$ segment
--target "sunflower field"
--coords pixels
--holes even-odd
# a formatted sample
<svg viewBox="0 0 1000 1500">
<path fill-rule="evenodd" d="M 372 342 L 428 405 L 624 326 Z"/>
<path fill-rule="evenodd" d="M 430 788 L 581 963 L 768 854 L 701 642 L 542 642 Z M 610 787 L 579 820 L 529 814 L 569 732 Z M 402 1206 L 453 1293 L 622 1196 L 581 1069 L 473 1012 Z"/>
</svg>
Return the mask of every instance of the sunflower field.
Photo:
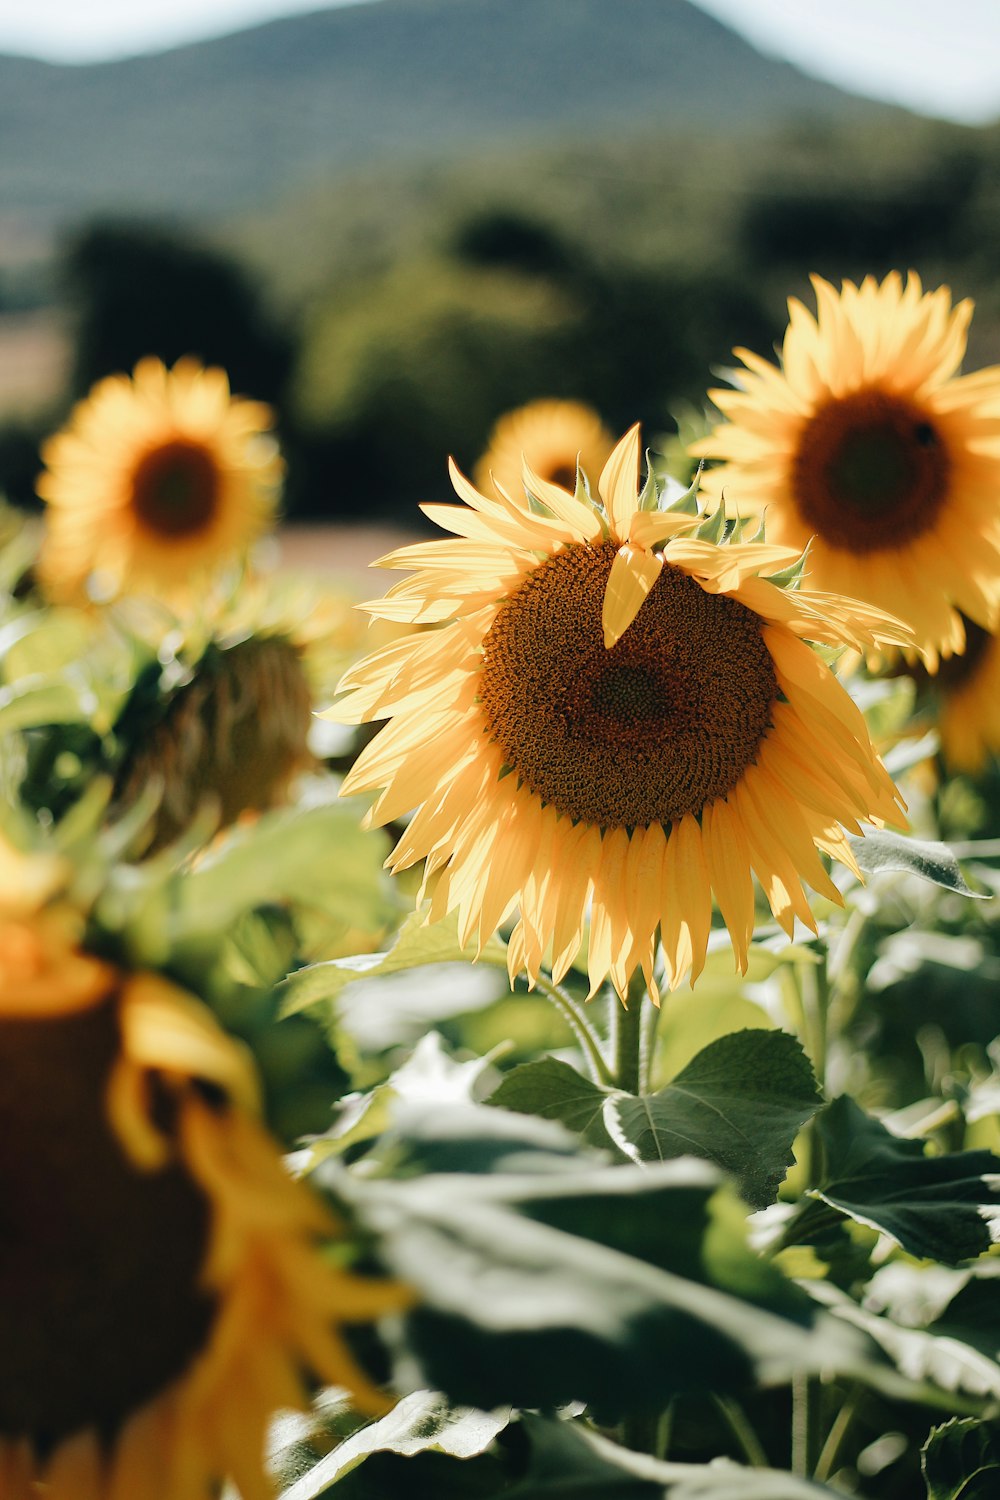
<svg viewBox="0 0 1000 1500">
<path fill-rule="evenodd" d="M 382 556 L 368 602 L 274 564 L 284 469 L 268 405 L 233 394 L 227 373 L 188 356 L 101 378 L 42 447 L 41 518 L 0 513 L 0 1500 L 809 1500 L 991 1500 L 1000 1488 L 1000 882 L 1000 366 L 960 373 L 973 306 L 897 272 L 838 285 L 813 277 L 814 304 L 794 300 L 776 358 L 751 350 L 658 447 L 573 399 L 540 400 L 503 416 L 470 479 L 452 462 L 453 502 L 421 506 L 436 534 Z"/>
</svg>

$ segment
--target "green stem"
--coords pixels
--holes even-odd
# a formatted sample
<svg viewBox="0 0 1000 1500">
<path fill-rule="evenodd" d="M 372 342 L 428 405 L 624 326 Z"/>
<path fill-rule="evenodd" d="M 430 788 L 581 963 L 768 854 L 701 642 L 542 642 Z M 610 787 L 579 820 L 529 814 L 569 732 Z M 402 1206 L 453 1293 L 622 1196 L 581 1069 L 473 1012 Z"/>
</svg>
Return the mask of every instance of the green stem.
<svg viewBox="0 0 1000 1500">
<path fill-rule="evenodd" d="M 797 1374 L 792 1379 L 791 1458 L 791 1472 L 800 1478 L 808 1478 L 810 1471 L 810 1437 L 811 1419 L 810 1382 L 808 1376 Z"/>
<path fill-rule="evenodd" d="M 644 1004 L 640 1049 L 640 1092 L 645 1094 L 652 1092 L 654 1080 L 653 1075 L 656 1056 L 656 1037 L 662 1007 L 650 1001 Z"/>
<path fill-rule="evenodd" d="M 735 1439 L 747 1463 L 753 1467 L 768 1467 L 768 1459 L 755 1431 L 741 1406 L 729 1397 L 713 1394 L 711 1398 L 714 1405 L 725 1420 L 730 1432 Z"/>
<path fill-rule="evenodd" d="M 813 1476 L 817 1482 L 824 1482 L 832 1472 L 844 1440 L 858 1408 L 861 1392 L 859 1387 L 853 1387 L 844 1400 L 830 1428 L 817 1460 Z"/>
<path fill-rule="evenodd" d="M 613 1074 L 616 1087 L 635 1096 L 640 1093 L 643 1020 L 643 1005 L 646 1000 L 646 987 L 640 971 L 630 981 L 625 1004 L 612 992 L 609 1002 L 611 1009 L 611 1035 L 613 1051 Z"/>
<path fill-rule="evenodd" d="M 593 1081 L 611 1089 L 616 1081 L 605 1060 L 598 1038 L 582 1010 L 571 997 L 543 975 L 538 975 L 537 987 L 561 1014 L 576 1036 L 589 1066 Z"/>
</svg>

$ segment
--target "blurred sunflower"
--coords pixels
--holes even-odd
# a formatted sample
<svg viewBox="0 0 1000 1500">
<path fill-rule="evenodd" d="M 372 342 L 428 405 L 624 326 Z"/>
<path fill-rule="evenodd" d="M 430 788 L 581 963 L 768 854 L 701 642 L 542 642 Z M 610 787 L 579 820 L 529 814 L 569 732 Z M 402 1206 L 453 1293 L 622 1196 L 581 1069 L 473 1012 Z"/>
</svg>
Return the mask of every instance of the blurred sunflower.
<svg viewBox="0 0 1000 1500">
<path fill-rule="evenodd" d="M 563 400 L 539 400 L 508 412 L 497 421 L 491 433 L 487 450 L 476 465 L 473 477 L 480 490 L 492 494 L 494 482 L 511 495 L 521 495 L 522 463 L 526 460 L 537 475 L 571 490 L 575 489 L 578 460 L 591 485 L 595 484 L 614 445 L 614 437 L 605 427 L 596 411 L 583 403 Z"/>
<path fill-rule="evenodd" d="M 42 445 L 45 470 L 37 482 L 38 493 L 47 504 L 45 533 L 38 565 L 39 578 L 52 597 L 73 597 L 93 578 L 101 597 L 143 592 L 168 601 L 188 600 L 206 575 L 243 558 L 250 546 L 274 521 L 283 467 L 270 433 L 271 411 L 264 404 L 231 396 L 225 372 L 184 357 L 170 371 L 156 358 L 139 361 L 131 377 L 117 375 L 101 380 L 75 408 L 66 427 Z"/>
<path fill-rule="evenodd" d="M 113 786 L 116 810 L 133 806 L 153 780 L 163 786 L 148 851 L 152 853 L 173 841 L 188 827 L 207 798 L 214 804 L 220 828 L 234 823 L 243 813 L 265 811 L 288 801 L 295 776 L 315 764 L 309 745 L 313 700 L 302 647 L 290 635 L 261 632 L 211 640 L 179 684 L 165 691 L 140 681 L 115 731 L 125 747 Z"/>
<path fill-rule="evenodd" d="M 940 657 L 962 652 L 965 637 L 960 612 L 989 629 L 997 622 L 1000 597 L 1000 366 L 957 377 L 973 309 L 969 299 L 952 308 L 948 287 L 924 294 L 914 272 L 904 284 L 895 271 L 880 284 L 869 276 L 858 286 L 845 280 L 840 291 L 814 275 L 817 317 L 792 298 L 780 369 L 743 348 L 735 351 L 745 366 L 738 390 L 709 393 L 729 420 L 692 447 L 693 454 L 726 461 L 705 476 L 704 489 L 711 503 L 725 495 L 732 509 L 743 515 L 766 511 L 771 540 L 801 549 L 814 538 L 808 566 L 813 585 L 870 601 L 914 625 L 916 647 L 932 672 Z"/>
<path fill-rule="evenodd" d="M 609 973 L 620 994 L 639 966 L 651 983 L 658 925 L 670 983 L 698 974 L 704 961 L 714 893 L 743 968 L 754 920 L 753 868 L 779 921 L 791 932 L 795 916 L 815 926 L 800 880 L 839 902 L 817 849 L 857 867 L 839 824 L 858 832 L 858 819 L 899 820 L 898 796 L 874 752 L 861 713 L 804 638 L 830 643 L 906 642 L 909 632 L 876 609 L 832 596 L 785 591 L 778 574 L 797 563 L 797 550 L 751 542 L 723 545 L 690 534 L 703 518 L 664 510 L 651 480 L 637 499 L 638 428 L 619 441 L 600 476 L 598 501 L 523 472 L 533 502 L 482 496 L 453 468 L 453 481 L 466 506 L 426 506 L 428 515 L 460 538 L 404 547 L 381 564 L 418 570 L 367 609 L 412 625 L 437 624 L 374 653 L 346 674 L 333 716 L 348 722 L 390 717 L 346 779 L 343 792 L 381 791 L 369 818 L 381 824 L 417 809 L 390 862 L 399 870 L 425 858 L 433 919 L 457 909 L 461 939 L 483 942 L 519 903 L 521 916 L 509 943 L 511 967 L 537 979 L 549 946 L 553 977 L 561 979 L 578 952 L 590 907 L 589 972 L 593 991 Z"/>
<path fill-rule="evenodd" d="M 934 677 L 924 679 L 916 672 L 919 700 L 930 702 L 940 738 L 942 758 L 950 770 L 975 774 L 983 770 L 991 757 L 1000 751 L 1000 642 L 995 635 L 966 620 L 966 648 L 962 655 L 948 659 Z"/>
<path fill-rule="evenodd" d="M 285 1175 L 276 1149 L 254 1120 L 255 1083 L 243 1055 L 194 999 L 152 972 L 125 973 L 78 948 L 75 919 L 52 907 L 34 914 L 0 917 L 0 1173 L 5 1229 L 0 1241 L 0 1344 L 0 1495 L 16 1500 L 209 1500 L 229 1476 L 245 1500 L 263 1500 L 271 1493 L 263 1472 L 265 1429 L 276 1409 L 306 1407 L 305 1375 L 348 1387 L 361 1407 L 375 1411 L 385 1404 L 350 1355 L 335 1325 L 368 1320 L 403 1301 L 398 1287 L 353 1276 L 321 1259 L 316 1243 L 337 1230 L 321 1204 Z"/>
</svg>

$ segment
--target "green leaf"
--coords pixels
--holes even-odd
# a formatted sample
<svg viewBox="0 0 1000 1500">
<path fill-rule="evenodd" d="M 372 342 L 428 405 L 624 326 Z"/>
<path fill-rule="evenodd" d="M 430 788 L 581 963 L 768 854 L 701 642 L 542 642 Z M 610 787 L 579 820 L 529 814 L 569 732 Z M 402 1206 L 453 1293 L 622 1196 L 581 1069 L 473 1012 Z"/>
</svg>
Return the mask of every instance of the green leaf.
<svg viewBox="0 0 1000 1500">
<path fill-rule="evenodd" d="M 890 1236 L 911 1255 L 953 1264 L 985 1253 L 1000 1235 L 1000 1158 L 986 1150 L 972 1150 L 935 1156 L 925 1155 L 925 1142 L 894 1137 L 882 1123 L 868 1116 L 846 1096 L 839 1097 L 817 1116 L 815 1125 L 824 1155 L 824 1178 L 814 1195 L 839 1211 Z"/>
<path fill-rule="evenodd" d="M 810 1294 L 842 1318 L 867 1334 L 882 1348 L 912 1387 L 906 1394 L 911 1401 L 923 1400 L 941 1405 L 940 1393 L 947 1393 L 955 1399 L 948 1402 L 952 1409 L 980 1411 L 985 1399 L 995 1403 L 1000 1397 L 1000 1369 L 995 1360 L 956 1338 L 934 1330 L 907 1326 L 883 1313 L 877 1313 L 859 1305 L 845 1293 L 825 1280 L 809 1283 Z"/>
<path fill-rule="evenodd" d="M 397 1107 L 403 1103 L 473 1101 L 483 1077 L 492 1068 L 492 1057 L 475 1057 L 461 1063 L 448 1056 L 439 1033 L 432 1032 L 422 1037 L 406 1062 L 383 1083 L 366 1093 L 349 1095 L 339 1101 L 335 1123 L 329 1131 L 311 1140 L 303 1155 L 306 1171 L 311 1170 L 322 1160 L 373 1140 L 390 1130 Z"/>
<path fill-rule="evenodd" d="M 569 1064 L 555 1058 L 547 1058 L 519 1065 L 510 1071 L 489 1098 L 488 1104 L 520 1113 L 558 1121 L 594 1146 L 614 1150 L 614 1144 L 604 1124 L 603 1111 L 606 1102 L 611 1096 L 610 1091 L 585 1078 Z"/>
<path fill-rule="evenodd" d="M 0 689 L 0 733 L 8 734 L 36 726 L 87 722 L 90 716 L 87 710 L 87 696 L 76 682 L 39 676 L 31 679 L 21 679 L 7 687 Z"/>
<path fill-rule="evenodd" d="M 648 1162 L 690 1154 L 711 1160 L 735 1178 L 743 1195 L 756 1209 L 772 1204 L 792 1159 L 792 1143 L 804 1123 L 816 1112 L 822 1102 L 811 1067 L 798 1041 L 785 1032 L 756 1029 L 733 1033 L 706 1046 L 662 1091 L 642 1099 L 618 1093 L 606 1099 L 604 1121 L 614 1142 L 635 1161 Z"/>
<path fill-rule="evenodd" d="M 745 1211 L 710 1164 L 691 1159 L 645 1166 L 604 1166 L 554 1123 L 497 1109 L 432 1108 L 402 1121 L 383 1158 L 383 1171 L 400 1162 L 408 1180 L 379 1178 L 376 1161 L 362 1178 L 322 1165 L 314 1176 L 344 1198 L 375 1237 L 378 1254 L 395 1275 L 417 1289 L 418 1303 L 401 1324 L 405 1359 L 416 1364 L 421 1382 L 444 1391 L 455 1401 L 487 1409 L 500 1404 L 545 1408 L 578 1399 L 592 1404 L 604 1420 L 662 1407 L 678 1392 L 739 1389 L 752 1382 L 779 1383 L 797 1371 L 849 1369 L 863 1378 L 869 1344 L 861 1335 L 829 1318 L 746 1243 Z"/>
<path fill-rule="evenodd" d="M 457 938 L 457 915 L 432 924 L 427 923 L 425 911 L 418 911 L 411 914 L 402 925 L 392 946 L 388 951 L 354 956 L 308 966 L 289 977 L 284 987 L 283 1015 L 289 1015 L 320 1002 L 331 1004 L 345 987 L 361 980 L 372 980 L 430 965 L 469 962 L 475 953 L 475 944 L 462 947 Z M 480 962 L 506 967 L 505 945 L 495 936 L 486 944 L 480 957 Z"/>
<path fill-rule="evenodd" d="M 385 922 L 388 906 L 387 888 L 381 866 L 383 842 L 360 828 L 354 812 L 345 805 L 331 804 L 283 809 L 265 814 L 254 824 L 234 829 L 175 884 L 169 920 L 171 942 L 174 946 L 217 944 L 219 935 L 246 911 L 274 902 L 324 906 L 349 925 L 376 930 Z"/>
<path fill-rule="evenodd" d="M 988 1425 L 979 1421 L 956 1419 L 933 1429 L 921 1453 L 921 1468 L 927 1488 L 928 1500 L 994 1500 L 1000 1490 L 1000 1441 L 995 1424 Z"/>
<path fill-rule="evenodd" d="M 374 1453 L 389 1452 L 406 1456 L 435 1451 L 463 1461 L 484 1452 L 510 1421 L 510 1408 L 491 1413 L 467 1408 L 451 1408 L 443 1396 L 436 1392 L 418 1391 L 403 1397 L 388 1415 L 351 1435 L 313 1468 L 283 1492 L 282 1500 L 319 1500 L 335 1483 Z"/>
<path fill-rule="evenodd" d="M 875 829 L 861 837 L 848 835 L 848 840 L 862 872 L 872 875 L 893 871 L 908 873 L 967 897 L 977 899 L 990 899 L 988 895 L 973 891 L 967 884 L 957 861 L 950 849 L 944 843 L 918 840 L 884 829 Z"/>
<path fill-rule="evenodd" d="M 619 1446 L 580 1425 L 525 1413 L 510 1434 L 514 1440 L 523 1432 L 528 1444 L 528 1459 L 525 1474 L 510 1488 L 502 1491 L 505 1500 L 709 1500 L 817 1500 L 840 1493 L 817 1484 L 768 1469 L 749 1469 L 725 1460 L 699 1465 L 662 1462 Z"/>
</svg>

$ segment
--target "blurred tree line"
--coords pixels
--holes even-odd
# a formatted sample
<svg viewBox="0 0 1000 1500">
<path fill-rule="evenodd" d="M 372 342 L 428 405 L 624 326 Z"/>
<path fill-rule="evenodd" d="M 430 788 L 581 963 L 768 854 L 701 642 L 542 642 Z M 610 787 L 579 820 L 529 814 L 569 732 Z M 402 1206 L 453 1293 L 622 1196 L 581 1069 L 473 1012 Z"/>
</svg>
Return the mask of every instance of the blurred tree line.
<svg viewBox="0 0 1000 1500">
<path fill-rule="evenodd" d="M 603 150 L 534 152 L 476 176 L 443 170 L 417 193 L 374 178 L 360 198 L 357 183 L 329 189 L 325 212 L 316 213 L 316 198 L 280 207 L 272 243 L 234 231 L 225 249 L 172 228 L 125 222 L 90 223 L 65 244 L 60 270 L 75 348 L 69 383 L 57 412 L 0 428 L 0 482 L 14 499 L 29 504 L 38 465 L 37 440 L 96 379 L 153 352 L 169 362 L 186 352 L 228 369 L 234 390 L 273 403 L 289 468 L 287 512 L 298 518 L 417 518 L 416 501 L 446 496 L 446 455 L 471 468 L 500 412 L 540 396 L 566 396 L 591 402 L 615 431 L 639 418 L 650 437 L 671 430 L 671 409 L 683 401 L 699 402 L 735 343 L 767 352 L 784 327 L 786 295 L 807 293 L 810 270 L 838 279 L 910 268 L 978 299 L 973 362 L 1000 359 L 1000 287 L 993 271 L 1000 219 L 1000 128 L 976 130 L 896 116 L 883 132 L 851 127 L 802 127 L 750 141 L 613 143 Z M 369 214 L 366 242 L 358 214 Z"/>
</svg>

